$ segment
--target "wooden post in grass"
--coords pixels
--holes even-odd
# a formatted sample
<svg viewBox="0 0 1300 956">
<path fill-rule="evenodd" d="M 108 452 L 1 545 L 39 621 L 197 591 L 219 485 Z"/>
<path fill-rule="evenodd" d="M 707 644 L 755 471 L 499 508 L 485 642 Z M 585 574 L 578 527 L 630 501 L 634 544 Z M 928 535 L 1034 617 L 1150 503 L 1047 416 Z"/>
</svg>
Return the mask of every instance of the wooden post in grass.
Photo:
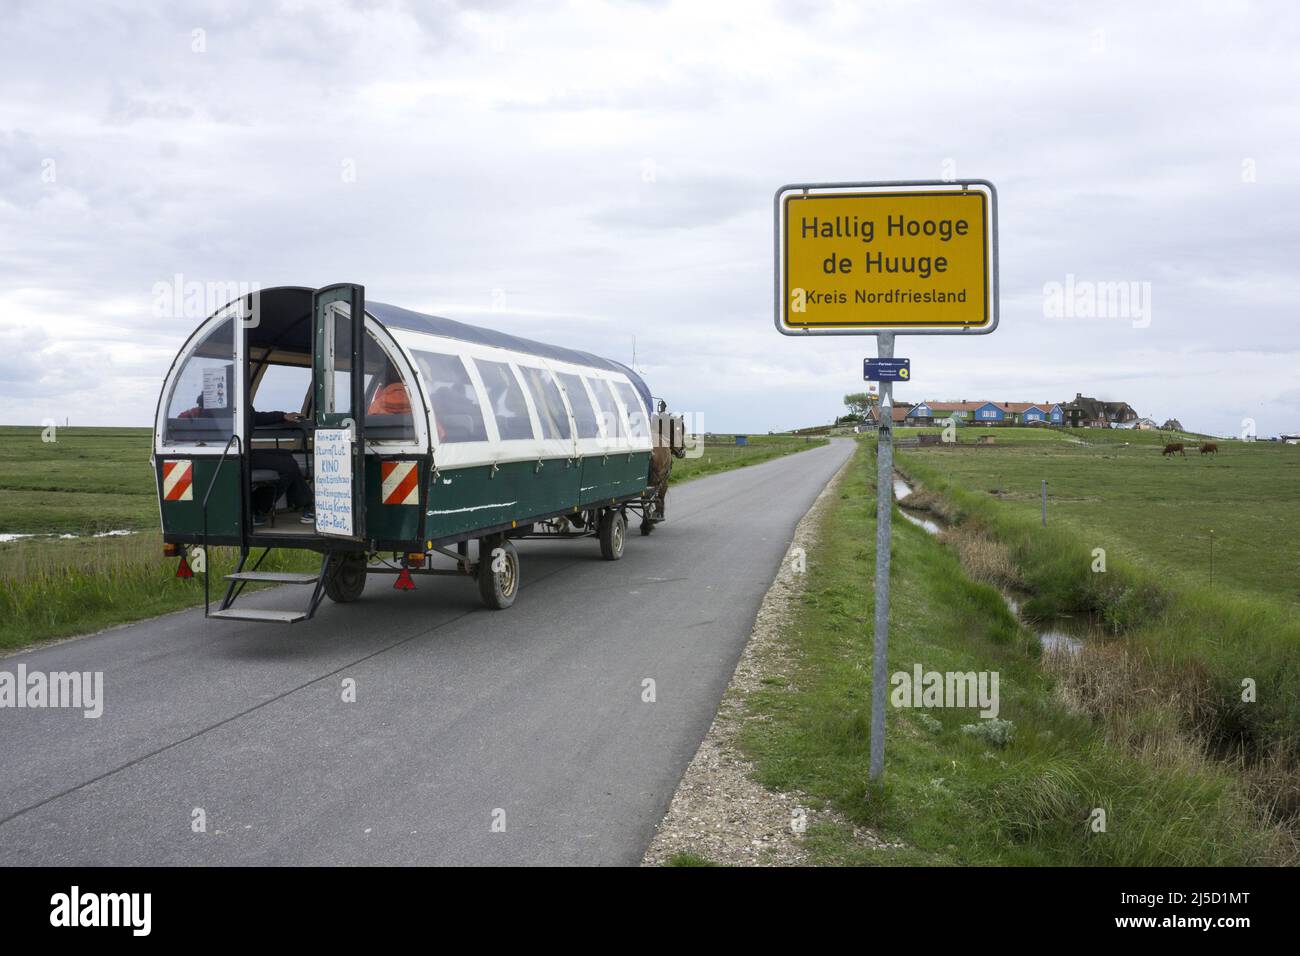
<svg viewBox="0 0 1300 956">
<path fill-rule="evenodd" d="M 1041 487 L 1042 505 L 1042 526 L 1047 527 L 1047 480 L 1043 478 Z"/>
</svg>

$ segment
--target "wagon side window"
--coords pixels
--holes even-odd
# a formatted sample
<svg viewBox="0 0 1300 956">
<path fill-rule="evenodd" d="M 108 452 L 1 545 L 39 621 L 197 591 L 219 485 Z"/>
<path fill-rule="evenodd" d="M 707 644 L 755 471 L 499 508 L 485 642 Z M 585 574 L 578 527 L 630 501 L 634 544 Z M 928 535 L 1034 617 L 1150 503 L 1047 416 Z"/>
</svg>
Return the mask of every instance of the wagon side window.
<svg viewBox="0 0 1300 956">
<path fill-rule="evenodd" d="M 475 363 L 486 389 L 491 410 L 496 422 L 500 440 L 533 439 L 534 434 L 522 388 L 510 366 L 504 363 L 475 359 Z"/>
<path fill-rule="evenodd" d="M 525 366 L 519 366 L 532 397 L 542 424 L 544 437 L 550 439 L 570 439 L 571 433 L 568 416 L 561 394 L 552 376 L 546 370 Z"/>
<path fill-rule="evenodd" d="M 195 345 L 178 372 L 167 405 L 163 440 L 168 443 L 201 442 L 220 445 L 229 440 L 234 430 L 235 370 L 233 317 L 217 325 Z"/>
<path fill-rule="evenodd" d="M 397 365 L 368 329 L 365 347 L 364 405 L 366 434 L 369 438 L 395 440 L 413 440 L 415 436 L 412 400 L 414 391 Z"/>
<path fill-rule="evenodd" d="M 580 378 L 577 374 L 564 373 L 556 373 L 568 397 L 577 429 L 578 439 L 599 438 L 598 418 Z"/>
<path fill-rule="evenodd" d="M 624 437 L 624 431 L 620 414 L 607 381 L 602 379 L 587 379 L 599 407 L 600 414 L 605 426 L 606 437 L 610 439 L 620 439 Z"/>
<path fill-rule="evenodd" d="M 614 384 L 627 411 L 631 436 L 635 438 L 644 438 L 650 435 L 645 404 L 632 386 L 624 382 L 618 382 Z"/>
<path fill-rule="evenodd" d="M 460 356 L 414 350 L 413 354 L 424 378 L 433 409 L 439 443 L 487 441 L 487 435 L 479 400 Z"/>
</svg>

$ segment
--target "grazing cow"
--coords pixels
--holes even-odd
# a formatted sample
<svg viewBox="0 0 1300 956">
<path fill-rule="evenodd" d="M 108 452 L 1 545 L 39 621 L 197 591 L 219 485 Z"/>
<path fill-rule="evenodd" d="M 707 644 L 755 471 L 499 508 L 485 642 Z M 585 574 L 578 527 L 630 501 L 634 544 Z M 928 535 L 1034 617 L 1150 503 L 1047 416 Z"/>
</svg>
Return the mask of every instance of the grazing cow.
<svg viewBox="0 0 1300 956">
<path fill-rule="evenodd" d="M 1217 455 L 1218 451 L 1217 444 L 1212 442 L 1205 442 L 1200 445 L 1200 455 L 1213 454 Z"/>
<path fill-rule="evenodd" d="M 1186 457 L 1185 449 L 1183 443 L 1167 443 L 1162 452 L 1162 456 L 1170 456 L 1174 454 L 1180 454 L 1184 457 Z"/>
</svg>

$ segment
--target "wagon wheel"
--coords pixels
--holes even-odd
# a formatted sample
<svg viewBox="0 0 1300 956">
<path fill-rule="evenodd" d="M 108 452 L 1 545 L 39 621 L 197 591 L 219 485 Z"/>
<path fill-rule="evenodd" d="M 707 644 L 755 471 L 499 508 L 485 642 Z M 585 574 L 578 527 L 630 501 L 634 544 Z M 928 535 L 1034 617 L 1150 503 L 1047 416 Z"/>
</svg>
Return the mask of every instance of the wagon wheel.
<svg viewBox="0 0 1300 956">
<path fill-rule="evenodd" d="M 358 600 L 362 594 L 366 581 L 366 556 L 361 553 L 334 553 L 325 571 L 325 594 L 336 603 L 349 603 Z"/>
<path fill-rule="evenodd" d="M 519 588 L 520 570 L 518 554 L 513 542 L 503 537 L 498 536 L 481 539 L 477 577 L 481 599 L 488 608 L 499 610 L 509 608 L 514 602 Z"/>
<path fill-rule="evenodd" d="M 626 518 L 621 511 L 611 509 L 604 512 L 601 518 L 599 533 L 601 552 L 604 559 L 612 561 L 619 560 L 622 556 L 625 544 L 627 524 Z"/>
</svg>

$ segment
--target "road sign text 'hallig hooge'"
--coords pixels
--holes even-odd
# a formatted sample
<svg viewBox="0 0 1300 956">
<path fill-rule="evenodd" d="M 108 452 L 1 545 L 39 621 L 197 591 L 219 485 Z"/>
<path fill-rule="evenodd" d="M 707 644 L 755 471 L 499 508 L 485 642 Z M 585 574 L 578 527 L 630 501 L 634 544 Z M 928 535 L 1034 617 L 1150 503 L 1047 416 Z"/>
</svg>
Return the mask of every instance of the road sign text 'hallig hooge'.
<svg viewBox="0 0 1300 956">
<path fill-rule="evenodd" d="M 894 189 L 808 192 L 791 189 L 779 197 L 778 219 L 779 323 L 783 330 L 877 330 L 940 329 L 987 331 L 996 323 L 993 259 L 995 239 L 992 226 L 991 193 L 980 188 Z"/>
</svg>

